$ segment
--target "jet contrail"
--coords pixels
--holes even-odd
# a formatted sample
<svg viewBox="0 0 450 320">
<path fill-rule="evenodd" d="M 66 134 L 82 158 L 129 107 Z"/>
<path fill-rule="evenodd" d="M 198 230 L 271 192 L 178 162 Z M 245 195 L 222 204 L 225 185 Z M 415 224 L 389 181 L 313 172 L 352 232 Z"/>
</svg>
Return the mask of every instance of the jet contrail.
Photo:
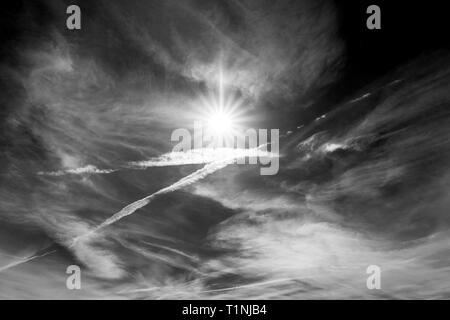
<svg viewBox="0 0 450 320">
<path fill-rule="evenodd" d="M 6 271 L 6 270 L 17 266 L 33 260 L 39 258 L 46 256 L 53 253 L 57 251 L 58 250 L 54 249 L 50 251 L 48 251 L 38 255 L 37 253 L 31 256 L 9 264 L 0 268 L 0 272 Z M 48 247 L 49 248 L 52 246 Z"/>
<path fill-rule="evenodd" d="M 181 179 L 173 184 L 158 191 L 146 197 L 136 201 L 128 205 L 96 227 L 89 232 L 75 238 L 71 246 L 75 245 L 80 239 L 88 237 L 92 235 L 101 229 L 127 216 L 132 214 L 137 210 L 145 206 L 158 196 L 178 190 L 191 184 L 196 182 L 236 161 L 238 159 L 244 157 L 277 157 L 280 155 L 265 151 L 258 150 L 266 145 L 262 145 L 257 148 L 249 149 L 231 149 L 234 151 L 227 150 L 228 154 L 220 151 L 221 159 L 207 164 L 202 168 Z"/>
<path fill-rule="evenodd" d="M 81 167 L 70 169 L 46 172 L 41 171 L 37 173 L 38 175 L 49 176 L 79 175 L 84 174 L 107 174 L 128 169 L 144 169 L 152 167 L 163 167 L 189 165 L 204 164 L 215 162 L 225 158 L 229 158 L 231 154 L 234 158 L 249 157 L 272 157 L 275 155 L 270 152 L 258 150 L 265 145 L 259 146 L 261 147 L 250 149 L 222 148 L 206 148 L 194 149 L 183 152 L 181 151 L 176 151 L 160 155 L 160 156 L 141 161 L 132 161 L 122 165 L 115 169 L 109 168 L 101 169 L 93 165 L 88 165 Z"/>
<path fill-rule="evenodd" d="M 49 172 L 41 172 L 43 171 L 38 172 L 38 175 L 57 176 L 72 174 L 76 175 L 89 173 L 90 174 L 108 174 L 117 171 L 117 169 L 100 169 L 95 166 L 91 165 L 86 166 L 73 169 L 64 170 Z"/>
<path fill-rule="evenodd" d="M 88 237 L 92 235 L 101 229 L 127 216 L 132 214 L 137 210 L 145 206 L 158 196 L 175 191 L 196 182 L 217 171 L 225 167 L 235 160 L 224 160 L 224 161 L 209 163 L 202 168 L 181 179 L 173 184 L 158 191 L 146 197 L 136 201 L 128 205 L 96 227 L 89 232 L 74 239 L 72 246 L 76 244 L 76 242 L 83 238 Z"/>
<path fill-rule="evenodd" d="M 139 167 L 166 166 L 207 163 L 204 167 L 190 174 L 171 185 L 160 190 L 146 197 L 131 203 L 90 231 L 73 239 L 68 248 L 75 246 L 78 241 L 94 234 L 101 229 L 127 216 L 132 214 L 137 210 L 145 206 L 158 196 L 178 190 L 191 184 L 196 182 L 236 161 L 237 159 L 245 157 L 279 157 L 279 155 L 269 152 L 259 150 L 267 145 L 262 145 L 253 149 L 236 149 L 226 148 L 193 150 L 185 153 L 179 152 L 166 154 L 148 161 L 130 163 L 134 168 Z M 65 171 L 49 172 L 40 172 L 37 174 L 58 176 L 66 174 L 97 173 L 110 173 L 118 170 L 116 169 L 99 169 L 94 166 L 89 165 L 85 167 Z M 7 265 L 0 268 L 0 272 L 16 266 L 47 255 L 55 252 L 58 250 L 52 250 L 39 255 L 35 254 L 31 256 Z"/>
</svg>

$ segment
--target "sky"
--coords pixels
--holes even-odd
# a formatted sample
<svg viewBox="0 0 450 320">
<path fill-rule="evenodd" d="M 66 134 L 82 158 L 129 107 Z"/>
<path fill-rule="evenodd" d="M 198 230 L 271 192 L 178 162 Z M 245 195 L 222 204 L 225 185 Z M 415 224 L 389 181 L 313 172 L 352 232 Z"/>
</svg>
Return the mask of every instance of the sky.
<svg viewBox="0 0 450 320">
<path fill-rule="evenodd" d="M 365 24 L 368 1 L 321 1 L 209 0 L 163 1 L 18 1 L 2 4 L 0 69 L 0 299 L 420 299 L 449 299 L 449 199 L 450 116 L 448 112 L 450 75 L 449 43 L 444 34 L 444 11 L 434 6 L 399 6 L 376 0 L 382 11 L 382 30 L 368 30 Z M 236 125 L 243 129 L 279 129 L 279 150 L 206 150 L 174 153 L 171 135 L 177 129 L 193 130 L 195 121 L 202 119 L 221 93 L 234 109 Z M 237 164 L 235 160 L 256 153 L 280 162 L 276 175 L 261 175 L 259 164 Z M 81 9 L 81 30 L 66 29 L 66 7 L 76 3 Z M 69 290 L 66 285 L 68 265 L 81 267 L 81 290 Z M 366 285 L 368 265 L 381 267 L 381 289 L 371 291 Z"/>
</svg>

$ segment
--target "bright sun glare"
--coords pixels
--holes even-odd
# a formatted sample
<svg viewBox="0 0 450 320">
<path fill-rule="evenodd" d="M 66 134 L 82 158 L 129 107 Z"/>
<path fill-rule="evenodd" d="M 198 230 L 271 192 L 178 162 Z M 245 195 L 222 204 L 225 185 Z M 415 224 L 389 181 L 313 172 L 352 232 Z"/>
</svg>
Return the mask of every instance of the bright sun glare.
<svg viewBox="0 0 450 320">
<path fill-rule="evenodd" d="M 225 142 L 233 142 L 236 134 L 242 127 L 246 120 L 243 116 L 245 112 L 245 108 L 243 108 L 243 100 L 241 96 L 238 96 L 231 85 L 231 81 L 224 73 L 220 65 L 218 69 L 217 79 L 212 79 L 211 82 L 215 84 L 217 88 L 212 88 L 205 94 L 199 95 L 200 99 L 199 112 L 196 116 L 202 123 L 205 127 L 207 136 L 211 136 Z"/>
<path fill-rule="evenodd" d="M 212 132 L 217 135 L 224 135 L 228 134 L 232 131 L 233 123 L 231 115 L 228 114 L 224 112 L 219 111 L 210 115 L 208 119 L 208 129 Z"/>
</svg>

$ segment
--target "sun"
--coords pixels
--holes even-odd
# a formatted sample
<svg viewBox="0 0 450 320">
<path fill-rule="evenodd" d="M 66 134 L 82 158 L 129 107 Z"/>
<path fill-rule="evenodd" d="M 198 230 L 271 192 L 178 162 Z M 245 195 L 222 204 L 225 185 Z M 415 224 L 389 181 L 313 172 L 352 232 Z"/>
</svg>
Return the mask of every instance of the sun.
<svg viewBox="0 0 450 320">
<path fill-rule="evenodd" d="M 209 132 L 216 136 L 225 136 L 231 134 L 233 130 L 233 119 L 232 115 L 223 111 L 218 111 L 211 114 L 207 117 L 207 128 Z"/>
<path fill-rule="evenodd" d="M 200 123 L 204 136 L 206 140 L 215 141 L 214 145 L 219 146 L 225 145 L 226 146 L 233 145 L 237 137 L 248 123 L 248 117 L 246 114 L 248 108 L 244 105 L 245 101 L 243 94 L 239 89 L 233 85 L 231 75 L 224 71 L 220 64 L 217 70 L 217 77 L 211 78 L 210 84 L 205 91 L 199 93 L 198 98 L 195 103 L 192 116 L 195 122 Z"/>
</svg>

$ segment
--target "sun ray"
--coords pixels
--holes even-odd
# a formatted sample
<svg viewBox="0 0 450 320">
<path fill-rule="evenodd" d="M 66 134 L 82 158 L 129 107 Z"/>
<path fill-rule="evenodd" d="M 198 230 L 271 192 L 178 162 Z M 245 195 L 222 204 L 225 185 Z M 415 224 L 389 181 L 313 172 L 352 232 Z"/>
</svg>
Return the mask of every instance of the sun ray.
<svg viewBox="0 0 450 320">
<path fill-rule="evenodd" d="M 220 145 L 234 143 L 234 138 L 241 130 L 245 120 L 244 113 L 245 115 L 246 109 L 242 107 L 244 102 L 240 94 L 235 90 L 229 88 L 229 79 L 221 63 L 219 63 L 216 77 L 215 78 L 215 88 L 208 90 L 208 92 L 199 95 L 199 104 L 197 107 L 198 111 L 196 120 L 201 122 L 206 135 L 216 140 Z"/>
</svg>

